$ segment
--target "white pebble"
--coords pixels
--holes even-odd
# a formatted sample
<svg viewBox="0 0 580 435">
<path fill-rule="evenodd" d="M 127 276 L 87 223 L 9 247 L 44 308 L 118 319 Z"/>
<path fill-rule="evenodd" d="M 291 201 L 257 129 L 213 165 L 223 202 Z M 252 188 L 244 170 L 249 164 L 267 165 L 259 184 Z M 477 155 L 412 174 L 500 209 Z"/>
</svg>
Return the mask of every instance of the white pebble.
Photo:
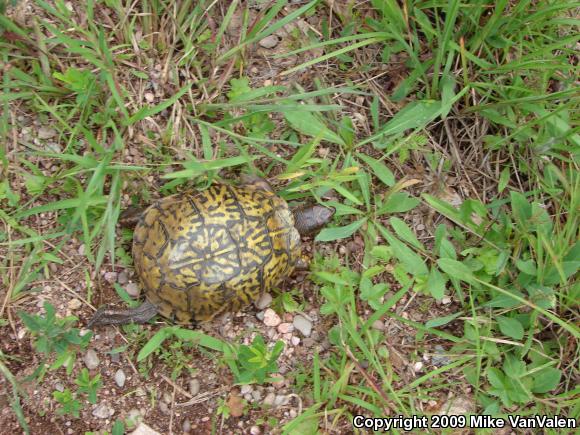
<svg viewBox="0 0 580 435">
<path fill-rule="evenodd" d="M 123 370 L 122 369 L 118 369 L 114 376 L 115 383 L 121 388 L 123 387 L 126 381 L 126 376 Z"/>
<path fill-rule="evenodd" d="M 264 319 L 263 321 L 265 325 L 270 327 L 274 327 L 278 326 L 281 322 L 281 318 L 277 315 L 275 311 L 271 309 L 267 309 L 264 313 Z"/>
</svg>

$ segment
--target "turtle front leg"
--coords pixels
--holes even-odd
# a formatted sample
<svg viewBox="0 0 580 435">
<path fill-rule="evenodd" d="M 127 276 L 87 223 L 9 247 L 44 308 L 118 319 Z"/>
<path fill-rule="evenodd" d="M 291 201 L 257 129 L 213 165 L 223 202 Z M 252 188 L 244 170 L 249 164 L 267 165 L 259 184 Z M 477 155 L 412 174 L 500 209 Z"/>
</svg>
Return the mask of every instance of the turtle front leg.
<svg viewBox="0 0 580 435">
<path fill-rule="evenodd" d="M 145 323 L 155 316 L 158 312 L 157 306 L 147 301 L 146 301 L 138 307 L 125 310 L 116 310 L 108 309 L 106 305 L 99 308 L 89 322 L 87 326 L 90 330 L 97 326 L 114 325 L 118 325 L 132 323 Z"/>
</svg>

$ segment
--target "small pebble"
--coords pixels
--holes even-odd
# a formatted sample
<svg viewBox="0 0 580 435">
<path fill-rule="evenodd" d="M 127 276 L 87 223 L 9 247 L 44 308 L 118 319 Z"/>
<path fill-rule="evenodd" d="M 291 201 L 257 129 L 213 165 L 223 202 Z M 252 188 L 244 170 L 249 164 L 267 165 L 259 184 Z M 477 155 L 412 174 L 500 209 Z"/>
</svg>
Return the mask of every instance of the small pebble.
<svg viewBox="0 0 580 435">
<path fill-rule="evenodd" d="M 57 382 L 56 382 L 54 386 L 55 389 L 60 392 L 63 392 L 65 388 L 61 381 Z"/>
<path fill-rule="evenodd" d="M 137 387 L 134 391 L 135 396 L 139 397 L 143 397 L 146 396 L 146 393 L 143 388 L 139 387 Z"/>
<path fill-rule="evenodd" d="M 79 309 L 82 305 L 81 301 L 79 299 L 73 298 L 68 303 L 68 308 L 73 311 Z"/>
<path fill-rule="evenodd" d="M 276 398 L 276 396 L 273 392 L 269 392 L 264 399 L 263 404 L 267 406 L 273 406 Z"/>
<path fill-rule="evenodd" d="M 191 429 L 191 423 L 188 418 L 183 423 L 182 428 L 184 433 L 189 433 Z"/>
<path fill-rule="evenodd" d="M 152 103 L 155 99 L 155 97 L 153 93 L 148 92 L 144 94 L 144 97 L 147 102 Z"/>
<path fill-rule="evenodd" d="M 117 276 L 118 276 L 117 272 L 112 272 L 106 272 L 104 275 L 105 280 L 110 283 L 112 284 L 113 283 L 117 280 Z"/>
<path fill-rule="evenodd" d="M 271 49 L 277 46 L 279 42 L 279 38 L 275 35 L 269 35 L 259 41 L 259 45 L 264 48 L 269 49 Z"/>
<path fill-rule="evenodd" d="M 451 303 L 452 301 L 450 297 L 449 296 L 444 296 L 441 300 L 441 302 L 443 305 L 447 305 Z"/>
<path fill-rule="evenodd" d="M 96 417 L 101 419 L 105 419 L 111 417 L 115 412 L 115 410 L 107 405 L 106 403 L 101 403 L 92 411 L 92 415 Z"/>
<path fill-rule="evenodd" d="M 86 366 L 89 370 L 92 370 L 98 367 L 100 361 L 96 353 L 93 349 L 89 349 L 86 353 L 83 358 L 83 360 Z"/>
<path fill-rule="evenodd" d="M 308 337 L 309 337 L 312 331 L 312 322 L 301 315 L 298 315 L 294 317 L 293 325 L 297 330 L 301 332 L 303 336 Z"/>
<path fill-rule="evenodd" d="M 293 324 L 289 323 L 282 323 L 278 325 L 277 329 L 279 333 L 284 334 L 290 333 L 293 332 L 294 328 Z"/>
<path fill-rule="evenodd" d="M 259 310 L 263 310 L 270 306 L 272 302 L 272 296 L 268 293 L 263 293 L 261 297 L 254 303 L 255 307 Z"/>
<path fill-rule="evenodd" d="M 41 139 L 48 139 L 54 137 L 57 133 L 55 129 L 48 127 L 43 126 L 39 128 L 38 133 L 38 138 Z"/>
<path fill-rule="evenodd" d="M 292 409 L 294 408 L 290 409 L 289 414 L 290 418 L 295 418 L 297 417 L 297 413 L 296 409 Z"/>
<path fill-rule="evenodd" d="M 198 379 L 194 378 L 195 379 L 191 379 L 189 385 L 189 389 L 192 396 L 195 396 L 199 394 L 200 390 L 200 383 Z"/>
<path fill-rule="evenodd" d="M 262 397 L 262 395 L 261 391 L 257 390 L 253 390 L 251 394 L 254 401 L 260 401 Z"/>
<path fill-rule="evenodd" d="M 252 426 L 250 429 L 250 434 L 253 435 L 260 435 L 261 433 L 261 429 L 257 426 Z"/>
<path fill-rule="evenodd" d="M 123 370 L 122 369 L 118 369 L 114 376 L 115 383 L 121 388 L 125 385 L 126 380 L 126 376 Z"/>
<path fill-rule="evenodd" d="M 275 311 L 269 308 L 264 313 L 264 318 L 263 323 L 267 326 L 274 327 L 278 326 L 281 322 L 281 318 L 277 315 Z"/>
<path fill-rule="evenodd" d="M 301 340 L 300 339 L 299 337 L 295 336 L 294 335 L 291 339 L 291 342 L 293 346 L 297 346 L 299 345 Z"/>
<path fill-rule="evenodd" d="M 244 395 L 252 392 L 253 389 L 251 385 L 245 384 L 247 385 L 242 385 L 240 391 L 241 394 Z"/>
<path fill-rule="evenodd" d="M 132 283 L 127 283 L 124 287 L 129 296 L 135 299 L 139 297 L 140 293 L 140 288 L 138 284 L 134 283 L 130 282 Z"/>
<path fill-rule="evenodd" d="M 414 364 L 413 369 L 416 373 L 421 371 L 424 365 L 423 362 L 419 361 Z"/>
<path fill-rule="evenodd" d="M 289 400 L 289 399 L 287 396 L 283 395 L 278 395 L 275 397 L 274 404 L 276 406 L 282 406 L 287 404 Z"/>
</svg>

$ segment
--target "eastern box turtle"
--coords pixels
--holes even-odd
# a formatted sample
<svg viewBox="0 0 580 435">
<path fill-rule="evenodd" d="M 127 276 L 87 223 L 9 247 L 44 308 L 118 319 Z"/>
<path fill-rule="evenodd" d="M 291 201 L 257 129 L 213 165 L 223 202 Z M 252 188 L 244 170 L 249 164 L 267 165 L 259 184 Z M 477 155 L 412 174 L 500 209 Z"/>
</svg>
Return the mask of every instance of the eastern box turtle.
<svg viewBox="0 0 580 435">
<path fill-rule="evenodd" d="M 136 270 L 144 289 L 146 301 L 139 307 L 122 311 L 99 308 L 89 323 L 89 327 L 133 322 L 144 323 L 158 313 L 178 323 L 185 324 L 207 321 L 226 311 L 236 311 L 256 300 L 292 273 L 300 256 L 300 236 L 317 232 L 332 216 L 335 210 L 319 205 L 315 205 L 291 210 L 286 202 L 274 193 L 267 182 L 256 177 L 246 176 L 240 185 L 217 183 L 202 191 L 190 191 L 163 198 L 152 205 L 142 213 L 134 230 L 133 255 Z"/>
</svg>

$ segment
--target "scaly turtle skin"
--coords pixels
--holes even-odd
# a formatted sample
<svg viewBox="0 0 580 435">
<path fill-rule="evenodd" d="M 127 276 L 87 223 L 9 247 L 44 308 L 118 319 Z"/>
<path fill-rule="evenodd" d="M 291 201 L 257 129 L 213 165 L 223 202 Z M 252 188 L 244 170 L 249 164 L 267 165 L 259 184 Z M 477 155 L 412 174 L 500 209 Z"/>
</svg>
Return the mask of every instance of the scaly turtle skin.
<svg viewBox="0 0 580 435">
<path fill-rule="evenodd" d="M 300 236 L 316 232 L 332 217 L 334 210 L 317 205 L 291 210 L 283 199 L 276 195 L 266 181 L 246 176 L 245 184 L 236 186 L 219 183 L 214 184 L 206 190 L 182 193 L 161 199 L 146 209 L 140 218 L 134 231 L 133 256 L 137 273 L 142 283 L 147 301 L 137 308 L 123 311 L 111 310 L 101 307 L 90 321 L 88 327 L 135 322 L 144 323 L 158 313 L 178 323 L 187 324 L 207 321 L 226 311 L 236 311 L 256 300 L 292 273 L 300 256 Z"/>
</svg>

